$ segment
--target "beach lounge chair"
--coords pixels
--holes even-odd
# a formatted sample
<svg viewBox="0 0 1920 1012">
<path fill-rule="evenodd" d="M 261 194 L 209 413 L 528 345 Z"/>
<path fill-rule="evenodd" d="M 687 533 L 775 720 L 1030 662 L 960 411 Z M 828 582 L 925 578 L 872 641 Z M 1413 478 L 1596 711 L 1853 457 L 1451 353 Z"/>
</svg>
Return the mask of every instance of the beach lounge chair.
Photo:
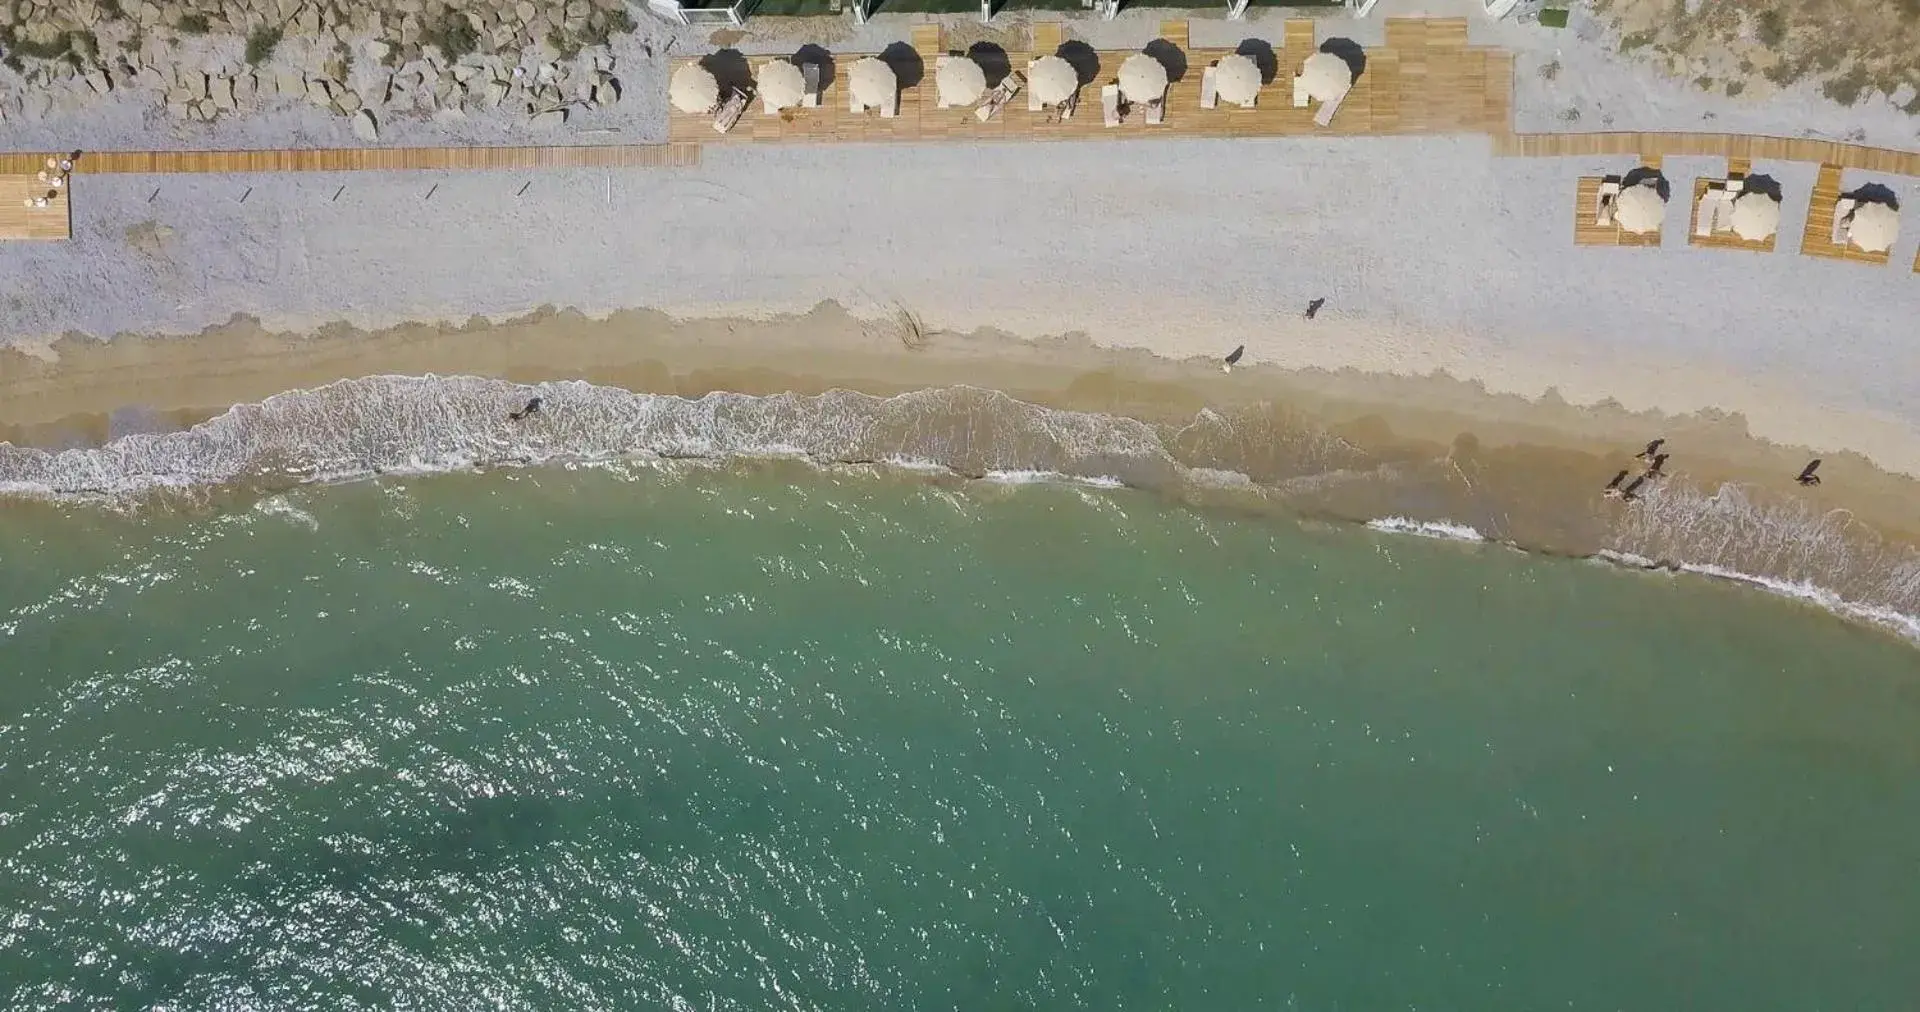
<svg viewBox="0 0 1920 1012">
<path fill-rule="evenodd" d="M 1165 121 L 1166 97 L 1164 91 L 1162 96 L 1146 103 L 1146 110 L 1145 121 L 1147 125 L 1163 125 Z"/>
<path fill-rule="evenodd" d="M 1102 87 L 1101 92 L 1102 106 L 1105 126 L 1109 128 L 1121 126 L 1120 99 L 1120 90 L 1117 84 L 1109 84 Z"/>
<path fill-rule="evenodd" d="M 900 92 L 897 87 L 889 93 L 887 98 L 880 108 L 879 113 L 880 117 L 884 119 L 896 118 L 898 114 Z"/>
<path fill-rule="evenodd" d="M 1727 232 L 1732 230 L 1735 194 L 1727 191 L 1721 191 L 1722 197 L 1713 208 L 1710 226 L 1713 232 Z"/>
<path fill-rule="evenodd" d="M 1218 61 L 1214 61 L 1207 66 L 1203 72 L 1201 83 L 1200 108 L 1208 110 L 1215 109 L 1217 105 L 1217 95 L 1216 72 Z"/>
<path fill-rule="evenodd" d="M 1306 108 L 1311 100 L 1303 77 L 1296 74 L 1293 80 L 1293 107 L 1298 108 Z"/>
<path fill-rule="evenodd" d="M 819 64 L 809 63 L 802 67 L 805 90 L 801 106 L 808 108 L 816 108 L 820 105 L 822 72 Z"/>
<path fill-rule="evenodd" d="M 1836 245 L 1845 245 L 1849 232 L 1852 215 L 1857 203 L 1854 198 L 1841 198 L 1836 203 L 1834 212 L 1831 242 Z"/>
<path fill-rule="evenodd" d="M 1694 230 L 1694 235 L 1698 237 L 1708 237 L 1715 231 L 1720 217 L 1719 208 L 1724 204 L 1729 203 L 1729 196 L 1724 189 L 1711 186 L 1703 195 L 1697 208 Z"/>
<path fill-rule="evenodd" d="M 728 96 L 715 113 L 713 128 L 717 133 L 726 134 L 737 124 L 744 112 L 750 97 L 746 91 L 736 87 L 731 89 Z"/>
<path fill-rule="evenodd" d="M 988 122 L 1017 94 L 1025 83 L 1025 77 L 1018 72 L 1011 72 L 1002 82 L 989 92 L 975 111 L 976 118 L 983 123 Z"/>
<path fill-rule="evenodd" d="M 1608 176 L 1603 179 L 1596 193 L 1594 209 L 1595 220 L 1597 225 L 1607 225 L 1612 223 L 1612 212 L 1613 204 L 1622 190 L 1619 177 Z"/>
</svg>

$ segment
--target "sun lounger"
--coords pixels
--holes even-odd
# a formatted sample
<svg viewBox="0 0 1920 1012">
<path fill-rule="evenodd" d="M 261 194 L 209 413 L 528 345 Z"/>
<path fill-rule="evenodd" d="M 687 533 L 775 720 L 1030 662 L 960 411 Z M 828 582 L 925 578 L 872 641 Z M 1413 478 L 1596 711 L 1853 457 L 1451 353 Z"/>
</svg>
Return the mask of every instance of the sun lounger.
<svg viewBox="0 0 1920 1012">
<path fill-rule="evenodd" d="M 1217 101 L 1216 69 L 1218 61 L 1213 62 L 1203 70 L 1201 84 L 1200 108 L 1209 110 L 1217 107 Z"/>
<path fill-rule="evenodd" d="M 1120 90 L 1117 84 L 1109 84 L 1102 87 L 1101 92 L 1102 106 L 1105 126 L 1109 128 L 1121 126 L 1120 101 Z"/>
<path fill-rule="evenodd" d="M 1722 191 L 1723 197 L 1714 207 L 1711 228 L 1715 232 L 1725 232 L 1732 231 L 1735 194 L 1730 192 Z"/>
<path fill-rule="evenodd" d="M 1165 112 L 1166 106 L 1165 93 L 1160 97 L 1146 104 L 1146 112 L 1145 121 L 1147 125 L 1163 125 L 1165 121 Z"/>
<path fill-rule="evenodd" d="M 1842 198 L 1837 201 L 1834 212 L 1831 242 L 1836 245 L 1844 244 L 1849 233 L 1851 217 L 1857 203 L 1854 198 Z"/>
<path fill-rule="evenodd" d="M 1304 108 L 1308 106 L 1310 99 L 1303 77 L 1296 75 L 1293 79 L 1293 107 L 1298 108 Z"/>
<path fill-rule="evenodd" d="M 807 63 L 802 67 L 805 90 L 802 102 L 802 107 L 815 108 L 820 105 L 821 91 L 821 79 L 822 73 L 820 65 L 813 63 Z"/>
<path fill-rule="evenodd" d="M 1322 103 L 1314 118 L 1315 125 L 1322 127 L 1326 127 L 1330 125 L 1339 107 L 1345 96 L 1343 95 L 1333 100 Z"/>
<path fill-rule="evenodd" d="M 881 106 L 879 112 L 881 118 L 886 119 L 896 118 L 898 114 L 899 98 L 899 89 L 895 88 L 887 97 L 886 101 Z"/>
<path fill-rule="evenodd" d="M 983 123 L 987 122 L 1001 110 L 1020 90 L 1025 83 L 1025 77 L 1017 72 L 1011 72 L 1001 83 L 991 90 L 975 112 L 976 118 Z"/>
<path fill-rule="evenodd" d="M 746 91 L 736 87 L 731 89 L 727 98 L 715 113 L 713 128 L 717 133 L 726 134 L 735 126 L 743 114 L 750 97 Z"/>
<path fill-rule="evenodd" d="M 1059 108 L 1059 120 L 1064 121 L 1070 119 L 1076 110 L 1080 91 L 1077 90 L 1070 94 L 1066 101 Z"/>
<path fill-rule="evenodd" d="M 1724 189 L 1710 188 L 1703 194 L 1697 209 L 1694 230 L 1694 236 L 1705 237 L 1709 236 L 1717 229 L 1722 205 L 1730 204 L 1729 195 Z"/>
</svg>

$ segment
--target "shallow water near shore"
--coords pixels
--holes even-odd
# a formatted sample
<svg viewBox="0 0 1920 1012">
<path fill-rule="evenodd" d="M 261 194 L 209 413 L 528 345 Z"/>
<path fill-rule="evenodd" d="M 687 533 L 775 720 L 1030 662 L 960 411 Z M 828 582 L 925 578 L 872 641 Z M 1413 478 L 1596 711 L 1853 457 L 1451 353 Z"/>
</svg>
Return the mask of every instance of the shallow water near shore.
<svg viewBox="0 0 1920 1012">
<path fill-rule="evenodd" d="M 210 1008 L 237 1001 L 283 1008 L 1217 1008 L 1889 1008 L 1920 989 L 1904 940 L 1920 935 L 1920 662 L 1907 644 L 1802 606 L 1722 584 L 1412 536 L 1179 506 L 1146 491 L 1005 480 L 957 483 L 789 465 L 617 462 L 299 487 L 236 510 L 18 513 L 0 534 L 0 982 L 0 1006 Z"/>
</svg>

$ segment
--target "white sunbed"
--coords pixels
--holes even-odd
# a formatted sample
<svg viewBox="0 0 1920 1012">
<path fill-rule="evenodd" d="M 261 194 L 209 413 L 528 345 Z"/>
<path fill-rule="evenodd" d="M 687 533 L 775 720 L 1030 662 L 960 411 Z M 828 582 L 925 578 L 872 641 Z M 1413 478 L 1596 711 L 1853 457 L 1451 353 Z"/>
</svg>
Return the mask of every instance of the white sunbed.
<svg viewBox="0 0 1920 1012">
<path fill-rule="evenodd" d="M 1310 99 L 1303 77 L 1296 75 L 1293 79 L 1293 90 L 1292 99 L 1294 108 L 1304 108 L 1308 106 Z"/>
<path fill-rule="evenodd" d="M 746 91 L 736 87 L 731 89 L 726 101 L 717 109 L 712 126 L 715 131 L 725 135 L 737 124 L 744 112 L 750 97 Z"/>
<path fill-rule="evenodd" d="M 802 107 L 813 108 L 819 107 L 821 97 L 822 73 L 820 65 L 815 63 L 808 63 L 802 68 L 805 90 L 802 102 Z"/>
<path fill-rule="evenodd" d="M 1607 225 L 1612 223 L 1612 211 L 1614 203 L 1621 191 L 1621 183 L 1617 180 L 1603 180 L 1596 193 L 1594 212 L 1596 224 Z"/>
<path fill-rule="evenodd" d="M 1322 103 L 1314 118 L 1315 125 L 1322 127 L 1326 127 L 1330 125 L 1345 95 L 1341 95 L 1333 100 Z"/>
<path fill-rule="evenodd" d="M 989 93 L 987 97 L 975 111 L 976 118 L 983 123 L 987 122 L 1003 108 L 1020 90 L 1025 83 L 1025 77 L 1017 72 L 1013 72 Z"/>
<path fill-rule="evenodd" d="M 1720 215 L 1719 209 L 1722 204 L 1729 203 L 1727 191 L 1719 188 L 1709 188 L 1702 196 L 1697 208 L 1694 229 L 1694 235 L 1698 237 L 1706 237 L 1715 232 Z"/>
<path fill-rule="evenodd" d="M 1710 227 L 1713 232 L 1725 232 L 1732 231 L 1734 204 L 1737 195 L 1731 192 L 1722 191 L 1724 196 L 1713 209 L 1713 215 Z"/>
<path fill-rule="evenodd" d="M 1163 125 L 1165 121 L 1166 103 L 1166 94 L 1164 91 L 1162 96 L 1146 104 L 1145 124 L 1150 125 Z"/>
<path fill-rule="evenodd" d="M 1217 105 L 1217 96 L 1216 73 L 1217 61 L 1207 66 L 1203 72 L 1201 83 L 1200 108 L 1205 109 L 1214 109 Z"/>
<path fill-rule="evenodd" d="M 1834 212 L 1831 240 L 1834 245 L 1841 245 L 1845 243 L 1849 234 L 1851 217 L 1857 202 L 1852 198 L 1841 198 L 1836 204 Z"/>
<path fill-rule="evenodd" d="M 1102 87 L 1101 92 L 1102 106 L 1105 126 L 1109 128 L 1121 126 L 1120 101 L 1120 90 L 1117 84 L 1109 84 Z"/>
</svg>

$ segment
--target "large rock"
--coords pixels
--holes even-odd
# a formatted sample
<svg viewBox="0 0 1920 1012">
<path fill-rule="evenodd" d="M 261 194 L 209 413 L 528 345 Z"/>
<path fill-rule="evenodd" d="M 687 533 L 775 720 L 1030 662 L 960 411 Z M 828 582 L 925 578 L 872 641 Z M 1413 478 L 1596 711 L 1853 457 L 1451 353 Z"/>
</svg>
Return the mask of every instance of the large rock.
<svg viewBox="0 0 1920 1012">
<path fill-rule="evenodd" d="M 617 103 L 620 99 L 621 95 L 619 83 L 616 79 L 609 78 L 604 81 L 595 85 L 592 94 L 592 101 L 598 106 L 610 106 Z"/>
<path fill-rule="evenodd" d="M 519 0 L 514 9 L 518 22 L 524 25 L 534 21 L 539 14 L 539 8 L 529 0 Z"/>
<path fill-rule="evenodd" d="M 335 103 L 342 113 L 350 115 L 361 111 L 364 104 L 358 93 L 349 89 L 342 89 L 336 97 Z"/>
<path fill-rule="evenodd" d="M 311 78 L 306 81 L 306 94 L 309 100 L 313 105 L 323 108 L 330 107 L 333 103 L 333 89 L 330 81 L 320 78 Z"/>
<path fill-rule="evenodd" d="M 562 126 L 566 121 L 568 112 L 564 109 L 550 109 L 550 110 L 534 113 L 529 120 L 529 126 L 538 129 L 552 129 Z"/>
<path fill-rule="evenodd" d="M 89 87 L 96 93 L 105 94 L 111 91 L 112 85 L 105 72 L 95 69 L 86 73 L 85 79 Z"/>
<path fill-rule="evenodd" d="M 307 86 L 303 75 L 299 69 L 291 67 L 280 67 L 275 72 L 275 78 L 278 94 L 289 97 L 298 97 L 306 92 Z"/>
<path fill-rule="evenodd" d="M 217 109 L 228 112 L 235 111 L 236 105 L 234 94 L 233 82 L 232 78 L 220 77 L 211 81 L 210 99 Z"/>
<path fill-rule="evenodd" d="M 487 83 L 484 92 L 485 104 L 489 107 L 497 107 L 506 99 L 510 91 L 510 85 L 505 81 L 496 79 Z"/>
<path fill-rule="evenodd" d="M 352 128 L 355 135 L 362 140 L 368 142 L 378 141 L 378 124 L 373 114 L 370 110 L 362 108 L 352 118 Z"/>
</svg>

